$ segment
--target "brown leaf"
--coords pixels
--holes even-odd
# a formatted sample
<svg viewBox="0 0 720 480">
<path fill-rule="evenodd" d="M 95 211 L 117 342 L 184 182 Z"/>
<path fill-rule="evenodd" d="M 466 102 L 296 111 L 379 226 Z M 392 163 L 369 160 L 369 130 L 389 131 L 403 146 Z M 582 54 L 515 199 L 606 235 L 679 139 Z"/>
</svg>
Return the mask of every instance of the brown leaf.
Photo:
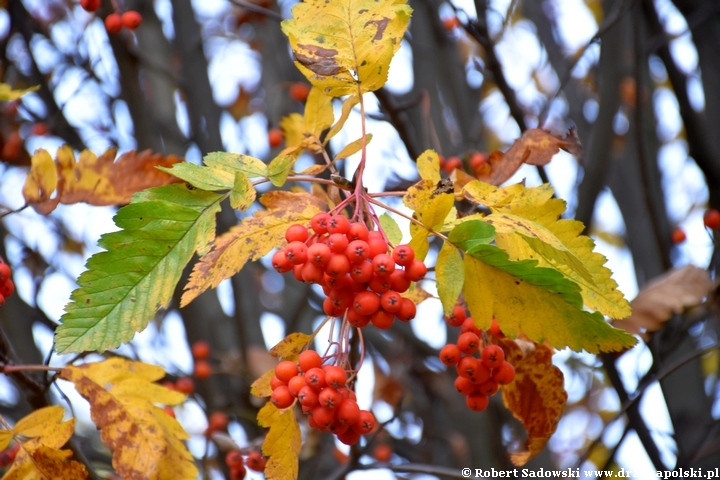
<svg viewBox="0 0 720 480">
<path fill-rule="evenodd" d="M 673 269 L 657 277 L 647 284 L 630 303 L 633 313 L 627 318 L 613 321 L 614 326 L 625 330 L 631 333 L 640 335 L 645 341 L 649 340 L 650 334 L 662 328 L 663 324 L 675 314 L 680 314 L 687 308 L 700 304 L 705 296 L 709 293 L 712 287 L 712 282 L 706 270 L 692 265 L 688 265 L 679 269 Z"/>
<path fill-rule="evenodd" d="M 133 151 L 125 153 L 115 160 L 115 149 L 110 149 L 99 157 L 88 150 L 83 151 L 76 161 L 72 148 L 66 145 L 58 149 L 55 162 L 57 181 L 53 182 L 56 186 L 54 192 L 47 192 L 45 186 L 53 179 L 48 177 L 46 162 L 33 162 L 23 192 L 26 201 L 42 214 L 48 214 L 54 210 L 58 203 L 70 204 L 82 202 L 100 206 L 125 204 L 129 202 L 133 194 L 145 189 L 181 181 L 175 177 L 156 168 L 158 166 L 169 167 L 182 160 L 172 155 L 166 157 L 152 153 L 148 150 L 138 153 Z M 39 150 L 33 157 L 40 155 L 49 155 L 43 150 Z"/>
<path fill-rule="evenodd" d="M 514 366 L 516 372 L 514 382 L 502 387 L 503 403 L 523 425 L 527 431 L 527 438 L 524 451 L 511 454 L 510 459 L 515 466 L 523 465 L 540 452 L 556 429 L 567 400 L 567 394 L 564 388 L 562 372 L 552 364 L 552 348 L 542 344 L 520 340 L 499 340 L 506 354 L 506 360 Z"/>
<path fill-rule="evenodd" d="M 487 163 L 477 172 L 479 180 L 494 185 L 500 185 L 513 175 L 523 163 L 540 166 L 547 164 L 560 149 L 564 150 L 578 157 L 582 155 L 582 147 L 574 129 L 570 130 L 565 138 L 540 129 L 527 129 L 504 154 L 498 151 L 490 153 Z"/>
</svg>

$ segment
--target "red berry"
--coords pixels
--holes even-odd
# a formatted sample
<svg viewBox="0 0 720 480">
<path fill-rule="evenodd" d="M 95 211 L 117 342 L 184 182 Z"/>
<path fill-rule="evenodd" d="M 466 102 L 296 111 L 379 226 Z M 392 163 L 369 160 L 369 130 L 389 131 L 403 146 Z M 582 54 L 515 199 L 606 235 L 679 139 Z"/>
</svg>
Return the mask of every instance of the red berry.
<svg viewBox="0 0 720 480">
<path fill-rule="evenodd" d="M 382 329 L 387 329 L 391 327 L 394 321 L 394 315 L 383 310 L 380 309 L 370 316 L 370 320 L 373 325 L 377 328 Z"/>
<path fill-rule="evenodd" d="M 346 232 L 347 237 L 350 241 L 359 240 L 367 241 L 369 237 L 369 231 L 367 227 L 364 223 L 355 222 L 350 225 L 347 234 Z"/>
<path fill-rule="evenodd" d="M 181 377 L 176 380 L 175 385 L 175 390 L 188 395 L 192 394 L 194 391 L 194 381 L 189 377 Z"/>
<path fill-rule="evenodd" d="M 389 277 L 382 277 L 374 274 L 371 279 L 368 283 L 368 287 L 372 290 L 377 293 L 382 294 L 390 290 L 391 284 Z"/>
<path fill-rule="evenodd" d="M 471 155 L 469 164 L 472 170 L 475 171 L 487 162 L 485 155 L 479 152 L 476 152 Z"/>
<path fill-rule="evenodd" d="M 118 34 L 122 30 L 123 24 L 121 16 L 115 13 L 112 13 L 105 18 L 105 25 L 106 29 L 109 34 Z"/>
<path fill-rule="evenodd" d="M 334 388 L 328 386 L 321 391 L 318 396 L 318 400 L 320 405 L 328 409 L 333 410 L 343 401 L 342 397 L 340 393 Z"/>
<path fill-rule="evenodd" d="M 353 326 L 357 328 L 362 328 L 366 326 L 370 323 L 370 317 L 368 316 L 362 315 L 358 313 L 353 309 L 349 309 L 347 313 L 348 322 Z"/>
<path fill-rule="evenodd" d="M 371 315 L 377 311 L 380 305 L 380 298 L 376 293 L 369 291 L 363 291 L 356 294 L 353 301 L 353 307 L 356 312 L 362 315 Z"/>
<path fill-rule="evenodd" d="M 330 249 L 333 253 L 341 254 L 345 252 L 349 243 L 348 238 L 344 235 L 340 233 L 335 233 L 330 235 L 326 241 L 326 244 Z"/>
<path fill-rule="evenodd" d="M 83 9 L 91 13 L 96 11 L 99 7 L 101 3 L 101 0 L 80 0 L 80 4 Z"/>
<path fill-rule="evenodd" d="M 312 259 L 303 265 L 302 264 L 301 275 L 302 281 L 306 283 L 315 283 L 320 284 L 323 282 L 324 274 L 322 267 L 312 263 Z"/>
<path fill-rule="evenodd" d="M 411 281 L 416 282 L 420 280 L 425 276 L 427 272 L 427 268 L 421 260 L 415 259 L 405 268 L 405 276 Z"/>
<path fill-rule="evenodd" d="M 373 431 L 375 427 L 375 421 L 374 417 L 372 413 L 366 410 L 360 410 L 360 418 L 356 424 L 352 427 L 362 434 L 366 434 Z"/>
<path fill-rule="evenodd" d="M 384 443 L 382 443 L 377 445 L 373 448 L 372 455 L 378 462 L 385 463 L 389 462 L 391 460 L 393 451 L 391 447 Z"/>
<path fill-rule="evenodd" d="M 392 290 L 401 293 L 407 291 L 410 286 L 411 282 L 406 278 L 403 270 L 397 269 L 390 275 L 390 281 Z"/>
<path fill-rule="evenodd" d="M 474 384 L 470 379 L 463 377 L 459 376 L 454 380 L 454 385 L 457 391 L 461 394 L 465 396 L 469 395 L 476 391 L 478 385 Z"/>
<path fill-rule="evenodd" d="M 308 248 L 308 260 L 318 267 L 322 267 L 326 265 L 330 259 L 332 253 L 330 248 L 328 245 L 320 243 L 315 243 Z"/>
<path fill-rule="evenodd" d="M 303 264 L 307 261 L 308 253 L 308 249 L 307 245 L 303 242 L 297 241 L 293 241 L 288 244 L 285 248 L 285 254 L 288 260 L 294 265 L 298 265 Z"/>
<path fill-rule="evenodd" d="M 298 374 L 298 368 L 297 363 L 287 360 L 281 362 L 276 366 L 275 371 L 275 376 L 284 383 L 286 384 L 294 377 Z"/>
<path fill-rule="evenodd" d="M 493 395 L 498 391 L 499 387 L 498 383 L 491 378 L 479 385 L 478 389 L 480 393 L 489 396 Z"/>
<path fill-rule="evenodd" d="M 285 233 L 285 239 L 289 242 L 297 241 L 304 242 L 308 239 L 309 235 L 307 228 L 304 226 L 299 224 L 296 224 L 289 226 Z"/>
<path fill-rule="evenodd" d="M 461 24 L 458 18 L 454 16 L 443 19 L 442 22 L 443 26 L 447 31 L 451 31 L 456 28 L 460 26 L 461 26 Z M 458 157 L 451 157 L 447 160 L 453 159 Z"/>
<path fill-rule="evenodd" d="M 279 409 L 284 409 L 289 407 L 294 403 L 294 398 L 290 392 L 287 386 L 281 386 L 272 391 L 271 402 Z"/>
<path fill-rule="evenodd" d="M 243 465 L 244 461 L 243 462 L 243 457 L 240 451 L 235 450 L 231 450 L 226 454 L 225 458 L 225 462 L 229 469 L 236 468 Z"/>
<path fill-rule="evenodd" d="M 505 337 L 500 328 L 496 318 L 494 318 L 493 317 L 491 326 L 488 330 L 492 335 L 496 337 L 503 338 Z"/>
<path fill-rule="evenodd" d="M 304 376 L 301 375 L 297 375 L 290 379 L 287 385 L 290 392 L 294 397 L 298 396 L 300 390 L 307 385 L 306 381 Z"/>
<path fill-rule="evenodd" d="M 454 170 L 463 168 L 463 164 L 461 159 L 455 156 L 448 158 L 445 163 L 444 168 L 445 172 L 449 174 L 453 172 Z"/>
<path fill-rule="evenodd" d="M 475 376 L 479 363 L 476 358 L 469 356 L 465 356 L 460 359 L 457 365 L 456 370 L 459 375 L 466 378 L 471 379 Z"/>
<path fill-rule="evenodd" d="M 335 410 L 327 408 L 320 403 L 312 409 L 312 417 L 315 422 L 319 425 L 321 429 L 327 429 L 334 423 L 335 415 Z"/>
<path fill-rule="evenodd" d="M 244 464 L 240 464 L 238 467 L 232 468 L 230 470 L 230 480 L 244 480 L 246 476 L 247 472 L 245 467 Z"/>
<path fill-rule="evenodd" d="M 492 377 L 494 381 L 501 385 L 506 385 L 510 383 L 514 380 L 515 376 L 515 369 L 511 364 L 507 362 L 503 362 L 500 366 L 495 369 L 492 374 Z"/>
<path fill-rule="evenodd" d="M 303 82 L 294 82 L 289 88 L 289 94 L 292 99 L 299 102 L 304 102 L 307 98 L 311 89 L 309 85 Z"/>
<path fill-rule="evenodd" d="M 17 131 L 13 131 L 8 134 L 5 144 L 2 146 L 1 157 L 4 159 L 15 159 L 19 154 L 21 150 L 23 141 L 18 132 Z"/>
<path fill-rule="evenodd" d="M 380 236 L 369 236 L 368 240 L 367 242 L 370 248 L 369 253 L 369 257 L 374 259 L 376 255 L 385 254 L 388 250 L 388 245 L 386 241 Z"/>
<path fill-rule="evenodd" d="M 207 361 L 203 360 L 198 360 L 200 361 L 195 362 L 194 369 L 193 373 L 196 378 L 202 380 L 206 379 L 210 377 L 212 373 L 212 367 Z"/>
<path fill-rule="evenodd" d="M 393 273 L 395 269 L 395 262 L 391 256 L 385 253 L 381 253 L 373 257 L 372 263 L 373 265 L 373 270 L 375 274 L 383 277 L 387 277 Z"/>
<path fill-rule="evenodd" d="M 276 128 L 268 131 L 268 142 L 270 147 L 273 148 L 279 147 L 283 141 L 283 134 L 282 130 Z"/>
<path fill-rule="evenodd" d="M 293 269 L 293 265 L 287 257 L 285 249 L 280 250 L 276 251 L 271 260 L 272 265 L 275 270 L 279 273 L 285 273 Z"/>
<path fill-rule="evenodd" d="M 246 464 L 248 468 L 257 472 L 264 472 L 266 464 L 266 459 L 257 451 L 252 451 L 247 458 Z"/>
<path fill-rule="evenodd" d="M 194 342 L 191 348 L 192 355 L 193 359 L 198 360 L 204 360 L 208 358 L 210 354 L 210 346 L 208 342 L 201 340 L 197 340 L 199 341 Z"/>
<path fill-rule="evenodd" d="M 344 216 L 338 214 L 332 216 L 328 224 L 328 232 L 331 234 L 337 233 L 344 234 L 348 232 L 350 227 L 350 223 L 348 219 Z"/>
<path fill-rule="evenodd" d="M 11 270 L 10 266 L 6 263 L 0 263 L 0 281 L 4 281 L 11 278 Z"/>
<path fill-rule="evenodd" d="M 344 432 L 337 435 L 339 441 L 346 445 L 353 445 L 358 442 L 361 436 L 360 432 L 352 428 L 349 428 Z M 347 462 L 347 457 L 345 457 L 343 462 L 339 460 L 341 464 Z M 339 452 L 337 449 L 335 451 Z"/>
<path fill-rule="evenodd" d="M 351 425 L 357 423 L 360 418 L 360 410 L 358 405 L 356 401 L 348 398 L 349 399 L 343 399 L 337 408 L 337 414 L 336 412 L 337 419 L 340 423 L 345 424 Z"/>
<path fill-rule="evenodd" d="M 325 377 L 325 372 L 320 368 L 312 368 L 306 372 L 305 376 L 307 384 L 316 391 L 319 391 L 326 386 Z"/>
<path fill-rule="evenodd" d="M 480 412 L 486 409 L 489 404 L 489 399 L 487 396 L 480 393 L 473 393 L 468 395 L 466 399 L 466 404 L 469 409 L 473 411 Z"/>
<path fill-rule="evenodd" d="M 402 298 L 399 293 L 393 291 L 389 291 L 382 294 L 380 298 L 380 305 L 382 309 L 389 313 L 394 313 L 398 312 L 401 308 L 402 304 Z"/>
<path fill-rule="evenodd" d="M 446 344 L 440 351 L 439 356 L 442 363 L 448 366 L 456 365 L 459 361 L 461 357 L 461 352 L 457 345 L 453 344 Z"/>
<path fill-rule="evenodd" d="M 413 301 L 407 298 L 403 298 L 401 302 L 401 306 L 399 310 L 394 314 L 398 319 L 402 321 L 408 321 L 412 319 L 416 316 L 417 307 Z"/>
<path fill-rule="evenodd" d="M 328 386 L 335 389 L 339 389 L 345 386 L 347 379 L 347 373 L 342 367 L 330 365 L 325 368 L 325 381 Z"/>
<path fill-rule="evenodd" d="M 43 136 L 47 134 L 49 130 L 46 124 L 42 122 L 37 122 L 39 123 L 35 123 L 32 127 L 32 134 L 38 136 Z"/>
<path fill-rule="evenodd" d="M 139 12 L 130 10 L 123 13 L 121 18 L 124 26 L 130 30 L 134 30 L 140 26 L 142 22 L 142 17 Z"/>
<path fill-rule="evenodd" d="M 350 276 L 355 282 L 360 284 L 365 283 L 371 280 L 373 276 L 373 264 L 369 261 L 360 261 L 362 262 L 352 264 L 350 272 Z"/>
<path fill-rule="evenodd" d="M 301 371 L 305 373 L 312 368 L 319 368 L 322 364 L 322 359 L 316 351 L 312 350 L 306 350 L 299 354 L 298 361 Z"/>
<path fill-rule="evenodd" d="M 311 220 L 311 227 L 313 228 L 314 232 L 320 235 L 324 234 L 328 232 L 327 228 L 331 217 L 328 213 L 319 213 L 314 216 Z"/>
<path fill-rule="evenodd" d="M 165 413 L 172 418 L 176 418 L 174 410 L 171 407 L 167 406 L 163 408 L 163 412 Z"/>
<path fill-rule="evenodd" d="M 300 389 L 297 397 L 300 404 L 304 407 L 315 407 L 318 403 L 318 394 L 316 390 L 308 385 Z"/>
<path fill-rule="evenodd" d="M 450 316 L 446 316 L 445 319 L 448 324 L 452 326 L 458 326 L 462 325 L 466 318 L 466 314 L 464 306 L 459 305 L 455 305 Z"/>
<path fill-rule="evenodd" d="M 272 390 L 276 390 L 275 389 L 280 387 L 281 386 L 286 386 L 286 383 L 280 380 L 275 376 L 273 376 L 272 380 L 271 378 L 270 386 Z"/>
<path fill-rule="evenodd" d="M 229 419 L 228 415 L 221 411 L 215 411 L 209 416 L 208 421 L 208 429 L 211 431 L 218 431 L 225 430 L 229 423 Z"/>
<path fill-rule="evenodd" d="M 499 367 L 503 362 L 504 364 L 505 357 L 503 349 L 497 345 L 487 345 L 482 351 L 481 355 L 483 363 L 489 368 L 495 368 Z"/>
<path fill-rule="evenodd" d="M 471 332 L 466 332 L 459 335 L 457 345 L 462 352 L 468 355 L 471 355 L 477 351 L 480 345 L 481 340 L 475 333 Z"/>
<path fill-rule="evenodd" d="M 705 226 L 713 230 L 720 228 L 720 212 L 716 209 L 708 209 L 705 213 L 703 219 Z"/>
<path fill-rule="evenodd" d="M 673 243 L 678 244 L 684 242 L 687 238 L 685 233 L 683 229 L 679 227 L 675 227 L 672 232 L 671 238 Z"/>
<path fill-rule="evenodd" d="M 402 266 L 407 266 L 413 261 L 415 257 L 415 253 L 413 249 L 408 245 L 399 245 L 394 249 L 392 254 L 394 261 L 398 264 Z"/>
<path fill-rule="evenodd" d="M 355 240 L 350 242 L 345 250 L 345 254 L 349 260 L 353 263 L 358 263 L 362 262 L 370 257 L 370 247 L 368 243 L 364 241 L 360 240 Z"/>
<path fill-rule="evenodd" d="M 462 323 L 460 333 L 470 332 L 475 333 L 479 338 L 482 334 L 482 330 L 476 326 L 472 317 L 467 317 Z"/>
</svg>

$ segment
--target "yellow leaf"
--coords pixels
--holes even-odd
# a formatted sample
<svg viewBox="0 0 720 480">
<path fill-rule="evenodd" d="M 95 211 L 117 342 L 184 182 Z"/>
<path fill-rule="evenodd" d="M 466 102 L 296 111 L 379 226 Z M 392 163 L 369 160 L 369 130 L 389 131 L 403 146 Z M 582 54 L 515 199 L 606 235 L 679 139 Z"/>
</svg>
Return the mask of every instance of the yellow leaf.
<svg viewBox="0 0 720 480">
<path fill-rule="evenodd" d="M 257 418 L 260 425 L 269 429 L 262 446 L 262 453 L 269 458 L 266 465 L 264 473 L 268 480 L 296 480 L 298 475 L 298 458 L 301 446 L 301 432 L 295 417 L 294 408 L 279 410 L 269 401 L 258 413 Z"/>
<path fill-rule="evenodd" d="M 324 140 L 323 145 L 326 145 L 329 141 L 332 138 L 341 130 L 348 118 L 351 111 L 353 107 L 359 103 L 359 97 L 356 95 L 351 95 L 343 102 L 341 110 L 341 115 L 337 122 L 332 127 L 329 131 Z"/>
<path fill-rule="evenodd" d="M 48 214 L 54 210 L 58 203 L 70 204 L 84 202 L 99 206 L 124 204 L 129 203 L 132 195 L 148 188 L 178 182 L 177 178 L 155 167 L 161 166 L 169 167 L 182 160 L 172 155 L 166 157 L 146 151 L 138 153 L 133 151 L 125 153 L 115 160 L 115 149 L 110 149 L 99 157 L 88 150 L 82 151 L 77 161 L 71 148 L 67 145 L 59 148 L 57 154 L 55 181 L 57 193 L 55 198 L 48 199 L 52 192 L 38 192 L 39 185 L 30 183 L 32 171 L 22 192 L 29 204 L 34 202 L 34 209 L 42 214 Z M 42 173 L 50 176 L 47 152 L 39 150 L 35 155 L 42 154 Z M 52 183 L 49 176 L 45 188 Z"/>
<path fill-rule="evenodd" d="M 379 89 L 386 82 L 391 59 L 400 46 L 412 11 L 403 0 L 338 0 L 331 2 L 323 0 L 309 0 L 295 5 L 292 10 L 293 19 L 282 21 L 282 30 L 289 38 L 297 66 L 313 85 L 321 89 L 326 94 L 334 97 L 369 92 Z"/>
<path fill-rule="evenodd" d="M 410 208 L 415 210 L 413 217 L 427 228 L 426 229 L 411 222 L 410 227 L 411 240 L 409 244 L 414 250 L 417 258 L 423 261 L 429 249 L 428 237 L 432 233 L 427 229 L 440 230 L 446 222 L 448 215 L 452 212 L 455 199 L 451 185 L 440 184 L 436 186 L 430 180 L 422 180 L 415 185 L 409 188 L 406 194 L 403 198 L 403 202 Z"/>
<path fill-rule="evenodd" d="M 341 159 L 346 158 L 361 150 L 363 141 L 363 137 L 354 141 L 347 145 L 335 156 L 334 161 Z M 365 139 L 365 145 L 369 144 L 372 139 L 372 134 L 368 134 L 364 137 Z"/>
<path fill-rule="evenodd" d="M 434 298 L 434 296 L 420 287 L 416 283 L 412 289 L 402 293 L 401 294 L 402 297 L 407 298 L 417 305 L 421 303 L 425 300 L 429 298 Z"/>
<path fill-rule="evenodd" d="M 305 130 L 310 133 L 319 138 L 322 132 L 331 126 L 334 119 L 334 115 L 332 103 L 332 97 L 325 95 L 320 89 L 313 87 L 310 91 L 305 105 L 304 120 Z"/>
<path fill-rule="evenodd" d="M 15 460 L 3 479 L 30 479 L 34 478 L 65 479 L 85 479 L 88 473 L 83 464 L 70 459 L 72 452 L 68 450 L 59 450 L 73 436 L 75 424 L 74 418 L 62 423 L 64 408 L 57 406 L 50 406 L 35 411 L 18 421 L 14 428 L 9 433 L 11 435 L 28 438 L 21 442 Z"/>
<path fill-rule="evenodd" d="M 465 277 L 473 280 L 465 282 L 463 292 L 470 311 L 478 327 L 486 330 L 490 327 L 493 317 L 496 317 L 504 334 L 515 338 L 521 331 L 533 340 L 540 342 L 546 340 L 554 347 L 561 348 L 567 346 L 576 351 L 585 350 L 591 353 L 618 351 L 631 347 L 634 343 L 634 339 L 620 330 L 609 327 L 601 315 L 584 311 L 567 302 L 559 293 L 554 293 L 485 263 L 468 254 L 464 257 Z"/>
<path fill-rule="evenodd" d="M 27 203 L 33 204 L 47 201 L 56 189 L 58 184 L 58 174 L 55 162 L 46 150 L 38 149 L 31 158 L 31 168 L 23 188 L 23 195 Z"/>
<path fill-rule="evenodd" d="M 293 147 L 301 145 L 305 138 L 305 134 L 306 130 L 304 117 L 298 113 L 291 113 L 281 119 L 279 125 L 282 130 L 285 141 L 287 147 Z"/>
<path fill-rule="evenodd" d="M 441 181 L 439 155 L 433 150 L 426 150 L 417 158 L 417 166 L 420 177 L 424 180 L 429 180 L 435 184 Z"/>
<path fill-rule="evenodd" d="M 272 379 L 275 377 L 275 369 L 273 368 L 264 373 L 261 377 L 257 378 L 251 385 L 251 394 L 257 397 L 270 397 L 273 391 L 270 384 Z"/>
<path fill-rule="evenodd" d="M 463 190 L 463 193 L 466 199 L 476 204 L 486 206 L 490 208 L 498 208 L 511 202 L 515 195 L 521 192 L 524 187 L 520 184 L 511 185 L 506 187 L 500 188 L 478 180 L 474 180 L 466 184 Z"/>
<path fill-rule="evenodd" d="M 229 200 L 232 208 L 243 211 L 248 209 L 256 199 L 256 190 L 246 175 L 241 172 L 236 172 L 234 182 L 233 188 L 231 192 Z"/>
<path fill-rule="evenodd" d="M 438 255 L 436 266 L 436 275 L 438 295 L 443 306 L 444 314 L 450 315 L 457 301 L 462 290 L 465 278 L 462 259 L 457 248 L 448 242 L 443 242 L 443 245 Z"/>
<path fill-rule="evenodd" d="M 4 450 L 10 443 L 12 439 L 12 432 L 8 430 L 0 430 L 0 450 Z"/>
<path fill-rule="evenodd" d="M 181 306 L 185 306 L 208 288 L 215 288 L 223 280 L 230 277 L 240 271 L 247 261 L 256 261 L 274 248 L 285 245 L 285 230 L 292 224 L 309 225 L 310 219 L 317 213 L 321 212 L 327 206 L 318 198 L 310 194 L 279 191 L 273 191 L 262 196 L 260 201 L 268 210 L 258 212 L 255 216 L 244 219 L 241 224 L 232 228 L 226 233 L 217 237 L 214 248 L 196 264 L 181 299 Z"/>
<path fill-rule="evenodd" d="M 176 404 L 183 395 L 153 383 L 164 375 L 163 368 L 117 358 L 101 362 L 67 367 L 61 370 L 60 377 L 73 383 L 80 394 L 90 402 L 92 420 L 101 431 L 101 438 L 113 453 L 112 466 L 121 478 L 165 479 L 195 479 L 198 473 L 191 455 L 182 441 L 190 437 L 177 422 L 154 403 Z"/>
<path fill-rule="evenodd" d="M 583 303 L 588 307 L 614 319 L 624 318 L 630 315 L 632 309 L 612 277 L 612 272 L 604 266 L 607 260 L 604 256 L 594 251 L 594 241 L 589 237 L 581 235 L 584 229 L 582 222 L 559 218 L 565 210 L 565 201 L 553 197 L 553 188 L 547 184 L 531 188 L 522 187 L 515 192 L 512 199 L 500 206 L 490 207 L 499 212 L 512 214 L 535 222 L 550 231 L 585 267 L 592 277 L 590 282 L 573 269 L 561 264 L 551 264 L 542 257 L 537 257 L 540 266 L 549 266 L 558 270 L 580 286 Z M 529 248 L 524 258 L 529 258 Z"/>
<path fill-rule="evenodd" d="M 506 355 L 506 359 L 515 369 L 515 380 L 502 388 L 502 396 L 504 404 L 523 425 L 528 432 L 524 451 L 512 453 L 510 459 L 514 465 L 521 466 L 542 451 L 547 442 L 556 429 L 566 403 L 568 395 L 564 389 L 563 376 L 562 372 L 552 364 L 552 349 L 546 345 L 534 343 L 534 349 L 521 349 L 514 340 L 500 340 Z"/>
<path fill-rule="evenodd" d="M 286 337 L 272 348 L 270 349 L 269 353 L 275 357 L 285 360 L 296 361 L 299 355 L 312 338 L 312 336 L 297 332 L 294 332 Z"/>
<path fill-rule="evenodd" d="M 9 84 L 5 83 L 0 83 L 0 101 L 12 100 L 16 100 L 29 93 L 36 91 L 40 89 L 40 84 L 26 89 L 14 90 Z"/>
</svg>

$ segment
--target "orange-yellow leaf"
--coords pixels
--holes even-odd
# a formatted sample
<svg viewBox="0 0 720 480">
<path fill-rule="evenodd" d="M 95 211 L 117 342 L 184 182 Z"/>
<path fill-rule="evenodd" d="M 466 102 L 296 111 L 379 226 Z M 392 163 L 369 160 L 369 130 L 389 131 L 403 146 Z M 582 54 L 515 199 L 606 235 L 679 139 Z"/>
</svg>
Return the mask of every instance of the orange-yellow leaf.
<svg viewBox="0 0 720 480">
<path fill-rule="evenodd" d="M 573 128 L 566 137 L 555 135 L 541 129 L 527 129 L 504 154 L 498 151 L 492 152 L 488 157 L 488 161 L 477 176 L 478 180 L 495 185 L 500 185 L 513 175 L 523 163 L 540 166 L 547 164 L 560 149 L 564 150 L 578 157 L 582 155 L 582 147 Z"/>
<path fill-rule="evenodd" d="M 101 438 L 113 453 L 112 466 L 123 479 L 195 479 L 198 473 L 191 455 L 182 441 L 190 437 L 178 422 L 163 411 L 156 403 L 171 405 L 181 403 L 185 396 L 154 383 L 165 375 L 164 370 L 159 367 L 118 358 L 114 358 L 101 362 L 67 367 L 61 370 L 60 377 L 73 383 L 80 394 L 90 402 L 92 420 L 101 431 Z"/>
<path fill-rule="evenodd" d="M 325 204 L 315 196 L 307 193 L 297 193 L 282 191 L 273 191 L 262 196 L 260 201 L 268 210 L 258 212 L 255 216 L 247 218 L 239 225 L 234 227 L 216 239 L 214 248 L 195 265 L 181 300 L 181 306 L 185 306 L 208 288 L 215 288 L 221 281 L 234 275 L 249 261 L 256 261 L 274 248 L 285 244 L 285 230 L 292 224 L 308 225 L 311 218 L 325 208 Z"/>
<path fill-rule="evenodd" d="M 506 360 L 515 367 L 515 380 L 508 385 L 502 387 L 502 395 L 504 404 L 523 425 L 528 433 L 524 451 L 511 454 L 510 459 L 514 465 L 521 466 L 540 453 L 556 429 L 567 400 L 567 394 L 564 388 L 562 372 L 552 364 L 552 349 L 546 345 L 518 340 L 503 339 L 500 343 L 506 354 Z"/>
<path fill-rule="evenodd" d="M 64 409 L 58 406 L 50 406 L 35 411 L 18 421 L 14 428 L 9 431 L 10 435 L 15 435 L 17 440 L 25 438 L 21 443 L 15 460 L 3 479 L 29 479 L 34 478 L 65 479 L 74 480 L 87 478 L 88 473 L 84 465 L 71 459 L 72 451 L 59 449 L 73 436 L 75 424 L 74 418 L 63 423 Z"/>
<path fill-rule="evenodd" d="M 68 145 L 59 148 L 54 166 L 56 168 L 54 185 L 51 191 L 46 190 L 53 183 L 48 161 L 50 155 L 41 149 L 34 156 L 41 156 L 43 161 L 34 162 L 23 190 L 24 197 L 39 213 L 48 214 L 55 209 L 58 203 L 71 204 L 84 201 L 95 206 L 128 204 L 133 194 L 151 187 L 159 186 L 180 181 L 170 174 L 157 170 L 157 166 L 169 167 L 182 160 L 174 156 L 163 157 L 159 154 L 153 154 L 148 150 L 138 153 L 133 151 L 123 154 L 115 161 L 115 149 L 110 149 L 99 157 L 88 150 L 83 151 L 76 161 L 73 151 Z M 49 198 L 53 192 L 57 192 L 54 198 Z M 37 183 L 41 177 L 43 183 Z"/>
<path fill-rule="evenodd" d="M 301 432 L 295 417 L 294 408 L 279 410 L 269 401 L 258 413 L 257 419 L 260 425 L 270 429 L 265 438 L 262 448 L 263 455 L 269 457 L 265 470 L 265 477 L 269 480 L 296 480 L 298 475 L 298 457 L 301 446 Z"/>
<path fill-rule="evenodd" d="M 254 381 L 251 385 L 251 394 L 257 397 L 270 397 L 272 394 L 271 381 L 275 375 L 275 369 L 273 368 L 266 372 L 261 376 Z"/>
<path fill-rule="evenodd" d="M 421 303 L 425 300 L 429 298 L 434 298 L 434 296 L 420 287 L 416 283 L 414 288 L 405 292 L 401 293 L 401 296 L 409 299 L 415 303 L 416 305 Z"/>
<path fill-rule="evenodd" d="M 295 361 L 305 347 L 312 338 L 310 335 L 297 332 L 294 332 L 287 336 L 272 348 L 270 350 L 270 354 L 278 358 L 282 358 L 284 360 L 288 360 Z"/>
</svg>

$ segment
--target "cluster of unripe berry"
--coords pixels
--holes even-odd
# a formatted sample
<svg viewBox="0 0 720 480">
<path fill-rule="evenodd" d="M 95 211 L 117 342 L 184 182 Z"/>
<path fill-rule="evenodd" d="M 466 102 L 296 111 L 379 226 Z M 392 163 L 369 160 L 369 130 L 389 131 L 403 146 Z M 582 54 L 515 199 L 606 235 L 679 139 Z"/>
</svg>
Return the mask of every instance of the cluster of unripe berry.
<svg viewBox="0 0 720 480">
<path fill-rule="evenodd" d="M 299 355 L 297 363 L 288 360 L 280 362 L 275 369 L 275 375 L 271 382 L 272 393 L 271 401 L 278 409 L 284 409 L 293 405 L 296 399 L 301 406 L 303 412 L 308 418 L 309 425 L 317 430 L 328 431 L 336 435 L 341 442 L 347 445 L 354 445 L 363 434 L 371 433 L 376 425 L 372 412 L 358 408 L 355 392 L 347 386 L 348 376 L 344 368 L 334 365 L 322 365 L 323 361 L 317 351 L 307 350 Z"/>
<path fill-rule="evenodd" d="M 111 34 L 118 34 L 122 29 L 124 27 L 130 30 L 135 30 L 142 24 L 142 17 L 140 13 L 136 11 L 128 10 L 121 14 L 117 13 L 110 14 L 106 17 L 104 22 L 107 32 Z M 102 0 L 80 0 L 80 4 L 83 9 L 91 13 L 95 12 L 100 6 Z"/>
<path fill-rule="evenodd" d="M 12 274 L 10 266 L 4 262 L 0 258 L 0 306 L 4 305 L 5 299 L 12 295 L 15 289 L 14 284 L 12 280 Z"/>
<path fill-rule="evenodd" d="M 471 410 L 479 412 L 484 410 L 489 405 L 489 397 L 495 394 L 499 389 L 500 385 L 506 385 L 512 382 L 515 376 L 514 367 L 506 361 L 503 349 L 497 345 L 491 344 L 483 345 L 482 332 L 474 323 L 473 318 L 467 317 L 463 306 L 456 306 L 450 316 L 445 319 L 450 325 L 462 327 L 456 344 L 447 344 L 440 350 L 439 359 L 447 366 L 455 366 L 458 376 L 455 381 L 455 386 L 459 393 L 466 396 L 466 405 Z M 496 323 L 492 328 L 499 330 Z"/>
<path fill-rule="evenodd" d="M 258 472 L 264 472 L 266 464 L 266 458 L 262 456 L 260 452 L 256 451 L 251 451 L 245 459 L 241 451 L 235 450 L 230 450 L 225 457 L 225 462 L 230 471 L 230 480 L 243 480 L 247 473 L 246 468 Z"/>
<path fill-rule="evenodd" d="M 422 261 L 416 259 L 413 249 L 407 245 L 399 245 L 389 255 L 387 242 L 380 231 L 369 231 L 364 223 L 357 222 L 351 223 L 345 216 L 320 213 L 311 218 L 312 235 L 304 225 L 295 224 L 289 227 L 284 235 L 289 244 L 272 255 L 272 265 L 280 274 L 291 271 L 298 281 L 321 285 L 326 296 L 323 303 L 323 310 L 328 316 L 339 317 L 347 313 L 348 322 L 359 329 L 371 323 L 381 329 L 387 329 L 393 324 L 395 316 L 402 321 L 408 321 L 416 316 L 416 305 L 410 300 L 399 295 L 408 290 L 412 282 L 417 282 L 425 276 L 427 268 Z"/>
</svg>

